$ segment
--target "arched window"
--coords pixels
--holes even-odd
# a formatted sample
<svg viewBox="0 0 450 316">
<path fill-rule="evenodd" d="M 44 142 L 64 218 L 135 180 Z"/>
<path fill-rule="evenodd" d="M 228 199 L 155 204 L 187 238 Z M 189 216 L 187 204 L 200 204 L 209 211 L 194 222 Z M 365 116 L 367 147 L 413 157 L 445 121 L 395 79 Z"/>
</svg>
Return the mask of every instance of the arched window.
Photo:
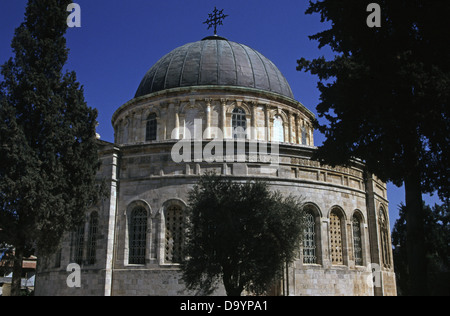
<svg viewBox="0 0 450 316">
<path fill-rule="evenodd" d="M 142 207 L 136 207 L 131 213 L 130 217 L 129 230 L 129 264 L 145 264 L 146 245 L 147 235 L 147 211 Z"/>
<path fill-rule="evenodd" d="M 384 267 L 386 268 L 390 268 L 391 266 L 390 252 L 389 248 L 390 246 L 388 230 L 387 218 L 385 212 L 382 207 L 381 209 L 380 207 L 379 213 L 380 235 L 381 239 L 382 261 Z"/>
<path fill-rule="evenodd" d="M 167 208 L 165 215 L 165 262 L 172 263 L 179 263 L 183 260 L 184 226 L 184 216 L 183 211 L 181 207 L 177 205 L 172 205 Z"/>
<path fill-rule="evenodd" d="M 333 210 L 330 215 L 330 232 L 331 254 L 332 264 L 337 265 L 344 265 L 343 254 L 343 244 L 341 218 L 338 210 Z"/>
<path fill-rule="evenodd" d="M 146 132 L 146 141 L 156 141 L 157 139 L 157 117 L 155 113 L 153 113 L 149 115 L 147 119 Z"/>
<path fill-rule="evenodd" d="M 201 116 L 202 116 L 200 111 L 199 108 L 194 107 L 196 108 L 188 108 L 185 113 L 185 125 L 183 137 L 185 139 L 194 139 L 201 140 L 203 131 L 202 132 L 201 125 L 198 123 L 200 119 L 201 123 L 202 121 Z"/>
<path fill-rule="evenodd" d="M 305 223 L 303 243 L 303 264 L 317 264 L 316 247 L 316 242 L 315 219 L 314 215 L 311 211 L 307 211 L 305 218 Z"/>
<path fill-rule="evenodd" d="M 307 145 L 307 129 L 304 127 L 302 127 L 301 130 L 301 140 L 303 145 Z"/>
<path fill-rule="evenodd" d="M 72 237 L 72 256 L 73 262 L 78 263 L 76 264 L 82 265 L 83 261 L 84 242 L 85 230 L 85 225 L 83 222 L 73 234 Z"/>
<path fill-rule="evenodd" d="M 354 255 L 355 265 L 363 266 L 363 260 L 362 241 L 362 237 L 361 222 L 360 217 L 356 214 L 354 214 L 352 219 L 353 233 L 353 239 Z"/>
<path fill-rule="evenodd" d="M 91 215 L 89 223 L 88 245 L 87 254 L 87 263 L 91 265 L 95 264 L 96 260 L 96 248 L 97 244 L 98 224 L 98 213 L 94 211 Z"/>
<path fill-rule="evenodd" d="M 281 117 L 281 116 L 276 115 L 274 119 L 273 131 L 273 137 L 272 141 L 277 142 L 285 142 L 284 133 L 283 121 Z"/>
<path fill-rule="evenodd" d="M 239 108 L 235 108 L 232 113 L 232 124 L 233 138 L 236 139 L 245 139 L 246 137 L 247 122 L 246 119 L 246 113 L 243 109 Z"/>
<path fill-rule="evenodd" d="M 61 266 L 62 252 L 62 248 L 59 248 L 55 254 L 55 261 L 54 268 L 60 268 Z"/>
</svg>

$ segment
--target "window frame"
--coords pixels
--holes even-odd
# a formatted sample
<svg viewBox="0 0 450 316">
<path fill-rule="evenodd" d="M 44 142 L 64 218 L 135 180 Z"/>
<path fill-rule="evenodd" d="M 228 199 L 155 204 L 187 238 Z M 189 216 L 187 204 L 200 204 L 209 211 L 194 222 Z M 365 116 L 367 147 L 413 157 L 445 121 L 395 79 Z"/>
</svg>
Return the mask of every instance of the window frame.
<svg viewBox="0 0 450 316">
<path fill-rule="evenodd" d="M 247 114 L 245 110 L 241 108 L 237 107 L 233 109 L 232 114 L 231 122 L 233 139 L 239 140 L 243 140 L 247 139 Z M 239 129 L 241 128 L 244 130 L 236 130 Z"/>
<path fill-rule="evenodd" d="M 316 216 L 312 210 L 307 210 L 305 216 L 306 216 L 304 233 L 302 246 L 303 260 L 303 264 L 318 264 L 318 250 L 317 243 L 316 220 Z"/>
<path fill-rule="evenodd" d="M 353 254 L 355 265 L 356 266 L 364 266 L 364 259 L 363 226 L 363 221 L 362 216 L 356 213 L 352 215 L 352 230 L 353 250 Z"/>
<path fill-rule="evenodd" d="M 280 115 L 275 115 L 274 117 L 273 126 L 273 134 L 272 141 L 282 143 L 286 142 L 285 141 L 284 121 Z"/>
<path fill-rule="evenodd" d="M 89 223 L 88 231 L 87 252 L 87 257 L 86 261 L 88 265 L 93 265 L 96 263 L 97 243 L 99 227 L 99 219 L 98 212 L 95 211 L 91 213 Z"/>
<path fill-rule="evenodd" d="M 391 250 L 390 252 L 391 246 L 389 232 L 389 227 L 386 213 L 383 207 L 379 207 L 379 220 L 380 234 L 381 258 L 383 267 L 387 269 L 391 269 L 392 267 L 391 254 Z"/>
<path fill-rule="evenodd" d="M 141 206 L 135 206 L 131 211 L 129 215 L 128 234 L 128 264 L 133 265 L 145 265 L 147 256 L 147 251 L 148 246 L 147 242 L 148 224 L 148 212 L 145 207 Z M 141 222 L 137 222 L 138 219 Z"/>
<path fill-rule="evenodd" d="M 156 113 L 152 113 L 148 115 L 146 125 L 146 141 L 149 142 L 153 141 L 157 141 L 158 133 L 158 121 Z"/>
<path fill-rule="evenodd" d="M 164 219 L 164 256 L 164 264 L 179 264 L 183 261 L 184 257 L 185 228 L 185 220 L 186 220 L 184 208 L 180 205 L 176 203 L 172 203 L 167 206 L 165 210 Z M 176 214 L 172 214 L 175 210 Z"/>
<path fill-rule="evenodd" d="M 331 264 L 337 266 L 346 264 L 344 247 L 345 249 L 345 239 L 344 226 L 343 228 L 344 217 L 342 213 L 339 208 L 333 208 L 330 213 L 329 219 L 330 221 L 329 231 L 330 243 L 330 254 Z M 337 217 L 337 221 L 335 220 Z"/>
</svg>

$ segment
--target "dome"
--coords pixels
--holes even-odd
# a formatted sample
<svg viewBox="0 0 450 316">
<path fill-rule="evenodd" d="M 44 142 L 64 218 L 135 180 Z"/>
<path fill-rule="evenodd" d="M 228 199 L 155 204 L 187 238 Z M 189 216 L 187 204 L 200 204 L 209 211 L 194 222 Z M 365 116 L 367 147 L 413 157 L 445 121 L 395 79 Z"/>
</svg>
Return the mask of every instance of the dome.
<svg viewBox="0 0 450 316">
<path fill-rule="evenodd" d="M 280 71 L 271 61 L 255 50 L 245 45 L 230 41 L 218 36 L 210 36 L 200 41 L 186 44 L 173 50 L 158 61 L 145 75 L 136 93 L 135 98 L 167 89 L 183 87 L 216 85 L 217 86 L 232 86 L 250 88 L 276 93 L 294 99 L 293 93 L 287 81 Z"/>
</svg>

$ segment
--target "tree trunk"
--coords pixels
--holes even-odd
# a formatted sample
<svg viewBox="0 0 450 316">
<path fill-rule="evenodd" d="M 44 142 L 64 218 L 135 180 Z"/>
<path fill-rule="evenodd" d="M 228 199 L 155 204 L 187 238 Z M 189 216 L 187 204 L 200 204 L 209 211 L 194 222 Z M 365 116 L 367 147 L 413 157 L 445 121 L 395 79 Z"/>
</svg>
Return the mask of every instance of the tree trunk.
<svg viewBox="0 0 450 316">
<path fill-rule="evenodd" d="M 23 248 L 21 247 L 16 247 L 15 250 L 14 260 L 13 271 L 13 275 L 11 289 L 11 295 L 14 296 L 20 296 L 21 288 L 21 277 L 22 273 L 23 255 Z"/>
<path fill-rule="evenodd" d="M 420 176 L 419 169 L 414 169 L 408 174 L 405 180 L 405 195 L 407 212 L 406 216 L 407 222 L 407 253 L 410 285 L 408 294 L 414 296 L 427 295 L 428 291 L 427 286 L 427 275 L 425 249 L 424 230 L 424 218 Z"/>
<path fill-rule="evenodd" d="M 232 288 L 230 289 L 226 289 L 227 295 L 228 296 L 233 297 L 237 297 L 241 296 L 241 291 L 240 289 Z"/>
<path fill-rule="evenodd" d="M 242 287 L 239 283 L 238 278 L 234 277 L 232 269 L 228 273 L 227 269 L 223 269 L 223 280 L 224 286 L 228 297 L 229 296 L 236 297 L 241 296 L 242 291 Z"/>
</svg>

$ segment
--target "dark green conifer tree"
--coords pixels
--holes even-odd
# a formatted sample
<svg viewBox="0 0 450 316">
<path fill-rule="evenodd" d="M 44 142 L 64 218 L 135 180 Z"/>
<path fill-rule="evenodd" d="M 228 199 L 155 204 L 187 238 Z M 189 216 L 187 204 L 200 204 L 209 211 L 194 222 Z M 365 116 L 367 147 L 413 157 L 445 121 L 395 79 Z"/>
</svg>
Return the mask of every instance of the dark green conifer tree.
<svg viewBox="0 0 450 316">
<path fill-rule="evenodd" d="M 327 60 L 323 57 L 308 61 L 303 58 L 298 61 L 298 70 L 308 71 L 319 77 L 318 87 L 321 93 L 321 101 L 317 108 L 320 117 L 325 117 L 329 123 L 318 126 L 327 138 L 319 150 L 319 158 L 330 164 L 345 164 L 352 157 L 362 158 L 370 171 L 386 181 L 390 181 L 399 186 L 404 184 L 407 213 L 408 260 L 412 287 L 411 294 L 427 294 L 424 231 L 424 212 L 422 206 L 422 193 L 437 191 L 442 200 L 449 199 L 450 159 L 450 44 L 449 1 L 409 0 L 383 0 L 375 1 L 380 7 L 379 17 L 382 26 L 370 28 L 366 21 L 372 13 L 368 11 L 369 0 L 323 0 L 311 2 L 307 14 L 319 13 L 323 22 L 328 22 L 332 27 L 309 38 L 319 41 L 319 47 L 329 46 L 336 54 L 335 60 Z"/>
<path fill-rule="evenodd" d="M 15 255 L 13 277 L 13 295 L 19 295 L 22 261 L 23 257 L 36 247 L 41 255 L 55 250 L 63 234 L 81 223 L 87 208 L 97 202 L 100 190 L 94 178 L 99 167 L 95 132 L 97 111 L 87 106 L 84 98 L 83 89 L 77 81 L 75 72 L 63 72 L 63 68 L 68 58 L 65 35 L 67 28 L 67 6 L 73 1 L 67 0 L 28 0 L 24 22 L 17 28 L 11 46 L 15 55 L 1 67 L 2 81 L 0 87 L 0 240 L 15 247 Z"/>
</svg>

